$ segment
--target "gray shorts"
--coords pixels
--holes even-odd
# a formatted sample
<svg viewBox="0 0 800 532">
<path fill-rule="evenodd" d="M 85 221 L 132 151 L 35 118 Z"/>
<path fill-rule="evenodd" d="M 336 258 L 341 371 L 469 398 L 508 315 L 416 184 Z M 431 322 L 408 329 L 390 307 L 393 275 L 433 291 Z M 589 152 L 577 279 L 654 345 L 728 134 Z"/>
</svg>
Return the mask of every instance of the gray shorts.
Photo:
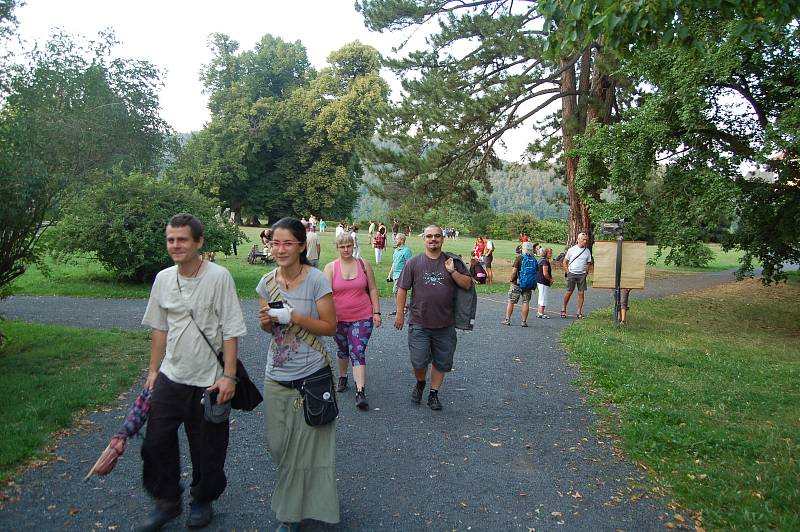
<svg viewBox="0 0 800 532">
<path fill-rule="evenodd" d="M 483 259 L 483 263 L 484 267 L 489 268 L 493 267 L 492 266 L 493 259 L 493 255 L 486 255 L 482 257 Z"/>
<path fill-rule="evenodd" d="M 413 324 L 409 324 L 408 342 L 411 364 L 414 369 L 420 369 L 425 368 L 432 363 L 439 371 L 448 372 L 452 370 L 454 354 L 457 343 L 457 336 L 454 326 L 435 329 L 424 328 Z"/>
<path fill-rule="evenodd" d="M 587 288 L 587 273 L 577 274 L 570 272 L 569 271 L 567 279 L 567 291 L 574 291 L 576 285 L 579 292 L 584 292 Z"/>
<path fill-rule="evenodd" d="M 533 290 L 529 289 L 523 290 L 517 284 L 511 283 L 509 292 L 508 293 L 509 301 L 517 305 L 521 297 L 523 303 L 529 303 L 531 299 Z"/>
</svg>

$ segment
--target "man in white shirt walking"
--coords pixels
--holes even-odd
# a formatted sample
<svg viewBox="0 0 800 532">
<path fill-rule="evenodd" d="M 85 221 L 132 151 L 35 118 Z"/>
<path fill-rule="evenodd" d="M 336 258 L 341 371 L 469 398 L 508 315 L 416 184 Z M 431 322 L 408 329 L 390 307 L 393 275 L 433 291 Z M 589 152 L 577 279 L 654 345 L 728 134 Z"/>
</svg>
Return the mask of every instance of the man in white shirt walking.
<svg viewBox="0 0 800 532">
<path fill-rule="evenodd" d="M 561 314 L 561 318 L 567 318 L 567 305 L 576 286 L 578 290 L 577 319 L 582 319 L 583 315 L 582 310 L 584 302 L 584 297 L 587 286 L 588 265 L 592 262 L 591 250 L 587 247 L 588 243 L 588 237 L 586 233 L 580 233 L 577 240 L 577 244 L 571 247 L 567 252 L 563 260 L 563 266 L 567 273 L 567 290 L 564 296 Z"/>
<path fill-rule="evenodd" d="M 143 522 L 139 530 L 157 530 L 182 512 L 178 429 L 183 423 L 188 439 L 192 464 L 191 503 L 187 527 L 201 528 L 209 524 L 213 516 L 211 503 L 221 495 L 227 484 L 224 467 L 228 444 L 230 400 L 235 395 L 238 337 L 247 334 L 232 276 L 224 267 L 203 260 L 200 251 L 204 242 L 202 223 L 190 214 L 182 213 L 174 216 L 166 227 L 166 248 L 175 265 L 159 272 L 154 282 L 142 324 L 152 328 L 150 364 L 145 388 L 153 390 L 146 435 L 141 449 L 144 487 L 156 502 L 155 509 Z M 217 353 L 222 350 L 223 364 L 218 361 Z M 205 411 L 211 411 L 210 420 Z"/>
</svg>

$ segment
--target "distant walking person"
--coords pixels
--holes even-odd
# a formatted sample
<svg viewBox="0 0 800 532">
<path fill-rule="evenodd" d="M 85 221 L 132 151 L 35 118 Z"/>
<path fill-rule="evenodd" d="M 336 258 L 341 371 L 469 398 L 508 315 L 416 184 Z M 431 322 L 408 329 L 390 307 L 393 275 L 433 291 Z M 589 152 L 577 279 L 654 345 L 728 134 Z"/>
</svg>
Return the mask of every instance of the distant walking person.
<svg viewBox="0 0 800 532">
<path fill-rule="evenodd" d="M 406 263 L 412 256 L 412 251 L 406 244 L 406 235 L 403 233 L 397 233 L 395 241 L 395 248 L 392 259 L 392 263 L 386 279 L 394 282 L 393 291 L 393 295 L 396 299 L 398 288 L 398 281 Z M 390 315 L 396 315 L 397 311 L 395 310 Z"/>
<path fill-rule="evenodd" d="M 157 530 L 182 512 L 182 490 L 178 428 L 183 424 L 188 440 L 192 470 L 190 494 L 192 498 L 187 524 L 189 528 L 202 528 L 209 524 L 213 517 L 212 502 L 222 494 L 227 484 L 224 468 L 229 439 L 229 402 L 235 395 L 238 337 L 247 334 L 232 275 L 225 268 L 203 260 L 200 251 L 205 240 L 202 223 L 190 213 L 174 215 L 166 227 L 166 248 L 175 265 L 160 271 L 155 279 L 142 323 L 152 328 L 150 360 L 145 388 L 153 390 L 146 434 L 141 449 L 144 488 L 155 500 L 155 509 L 143 522 L 140 530 Z M 221 406 L 212 419 L 206 419 L 204 404 L 207 400 Z M 223 353 L 223 366 L 216 357 L 220 349 Z"/>
<path fill-rule="evenodd" d="M 382 261 L 383 252 L 385 248 L 386 244 L 386 228 L 382 223 L 378 230 L 373 239 L 373 244 L 375 255 L 375 260 L 376 264 L 380 264 Z"/>
<path fill-rule="evenodd" d="M 552 248 L 545 248 L 543 251 L 537 267 L 537 287 L 539 292 L 538 297 L 538 303 L 537 318 L 544 319 L 550 319 L 549 315 L 545 314 L 545 309 L 548 303 L 549 293 L 552 282 L 552 269 L 550 261 L 552 257 Z"/>
<path fill-rule="evenodd" d="M 350 236 L 352 240 L 354 245 L 353 252 L 353 257 L 357 259 L 361 259 L 360 247 L 358 238 L 358 234 L 359 226 L 354 224 L 350 233 Z M 338 242 L 338 237 L 337 240 Z"/>
<path fill-rule="evenodd" d="M 391 227 L 392 233 L 393 242 L 396 242 L 399 231 L 400 226 L 398 220 L 395 218 L 392 223 Z"/>
<path fill-rule="evenodd" d="M 411 361 L 416 382 L 412 390 L 412 402 L 419 405 L 426 383 L 428 366 L 431 366 L 431 381 L 427 404 L 433 410 L 442 410 L 438 394 L 443 382 L 445 373 L 451 371 L 457 342 L 454 313 L 454 291 L 460 288 L 467 290 L 472 287 L 472 280 L 462 262 L 457 262 L 443 253 L 443 230 L 437 225 L 428 225 L 423 232 L 425 252 L 413 257 L 406 263 L 398 281 L 396 301 L 397 312 L 394 325 L 397 330 L 402 330 L 404 323 L 404 313 L 400 310 L 405 307 L 408 289 L 412 290 L 413 295 L 409 309 L 408 345 Z"/>
<path fill-rule="evenodd" d="M 509 300 L 507 304 L 505 318 L 501 323 L 510 327 L 514 306 L 522 298 L 521 327 L 528 327 L 527 318 L 528 318 L 530 301 L 532 296 L 532 291 L 536 289 L 537 273 L 537 260 L 535 256 L 535 247 L 533 243 L 529 242 L 524 242 L 521 246 L 522 254 L 517 257 L 513 263 L 510 281 L 511 285 L 508 295 Z"/>
<path fill-rule="evenodd" d="M 486 280 L 487 284 L 493 284 L 493 268 L 492 270 L 493 255 L 495 248 L 493 241 L 489 237 L 484 235 L 483 239 L 485 244 L 483 251 L 483 266 L 485 270 L 487 275 Z"/>
<path fill-rule="evenodd" d="M 319 269 L 319 264 L 321 247 L 319 237 L 315 231 L 315 226 L 309 223 L 306 227 L 307 231 L 306 240 L 306 248 L 308 263 L 313 267 Z"/>
<path fill-rule="evenodd" d="M 335 303 L 337 324 L 334 339 L 338 347 L 337 355 L 339 372 L 338 393 L 347 390 L 347 378 L 349 362 L 353 367 L 353 374 L 356 385 L 355 403 L 360 410 L 368 410 L 368 402 L 365 394 L 366 374 L 366 348 L 374 327 L 380 327 L 381 321 L 380 300 L 373 270 L 367 262 L 353 257 L 353 241 L 344 234 L 336 242 L 339 258 L 325 266 L 324 272 L 331 284 Z"/>
<path fill-rule="evenodd" d="M 564 296 L 561 314 L 561 318 L 567 318 L 567 305 L 576 286 L 578 290 L 577 319 L 582 319 L 583 315 L 582 310 L 584 302 L 584 297 L 587 286 L 588 265 L 592 262 L 592 257 L 591 252 L 588 248 L 588 237 L 586 233 L 579 233 L 577 244 L 571 247 L 566 254 L 563 261 L 563 266 L 567 273 L 567 290 Z"/>
</svg>

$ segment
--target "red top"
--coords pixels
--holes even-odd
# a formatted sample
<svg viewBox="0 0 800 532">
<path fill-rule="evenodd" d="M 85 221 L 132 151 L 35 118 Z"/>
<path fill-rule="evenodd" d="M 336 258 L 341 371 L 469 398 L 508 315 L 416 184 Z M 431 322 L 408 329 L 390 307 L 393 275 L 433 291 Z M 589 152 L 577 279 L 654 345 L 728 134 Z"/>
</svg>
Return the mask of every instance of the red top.
<svg viewBox="0 0 800 532">
<path fill-rule="evenodd" d="M 354 279 L 344 279 L 341 274 L 340 260 L 334 261 L 334 272 L 332 285 L 337 321 L 342 322 L 352 322 L 371 318 L 373 313 L 372 303 L 368 291 L 368 283 L 363 264 L 356 258 L 356 268 L 357 274 Z"/>
</svg>

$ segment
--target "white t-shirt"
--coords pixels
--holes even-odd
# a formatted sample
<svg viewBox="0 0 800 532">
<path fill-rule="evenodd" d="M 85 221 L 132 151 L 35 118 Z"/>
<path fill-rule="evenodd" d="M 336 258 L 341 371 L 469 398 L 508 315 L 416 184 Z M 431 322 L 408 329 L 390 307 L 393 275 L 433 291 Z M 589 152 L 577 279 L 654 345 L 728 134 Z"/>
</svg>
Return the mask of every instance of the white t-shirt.
<svg viewBox="0 0 800 532">
<path fill-rule="evenodd" d="M 485 246 L 484 251 L 484 255 L 488 255 L 493 254 L 495 247 L 492 240 L 487 240 Z"/>
<path fill-rule="evenodd" d="M 564 258 L 568 261 L 568 271 L 575 274 L 582 274 L 588 272 L 588 263 L 592 262 L 591 250 L 588 247 L 582 248 L 576 244 L 570 248 Z"/>
<path fill-rule="evenodd" d="M 318 253 L 317 248 L 319 244 L 319 239 L 317 233 L 312 231 L 307 233 L 306 238 L 307 236 L 306 244 L 307 252 L 307 256 L 308 260 L 317 260 L 320 258 Z"/>
<path fill-rule="evenodd" d="M 159 370 L 172 381 L 187 385 L 208 387 L 222 375 L 223 370 L 216 357 L 198 330 L 198 324 L 217 352 L 222 348 L 223 340 L 246 335 L 246 328 L 232 277 L 228 270 L 214 263 L 206 262 L 196 278 L 180 277 L 180 291 L 178 284 L 177 265 L 167 268 L 158 273 L 154 282 L 142 324 L 161 331 L 167 331 L 166 353 Z M 193 312 L 195 324 L 190 317 L 190 308 Z"/>
</svg>

